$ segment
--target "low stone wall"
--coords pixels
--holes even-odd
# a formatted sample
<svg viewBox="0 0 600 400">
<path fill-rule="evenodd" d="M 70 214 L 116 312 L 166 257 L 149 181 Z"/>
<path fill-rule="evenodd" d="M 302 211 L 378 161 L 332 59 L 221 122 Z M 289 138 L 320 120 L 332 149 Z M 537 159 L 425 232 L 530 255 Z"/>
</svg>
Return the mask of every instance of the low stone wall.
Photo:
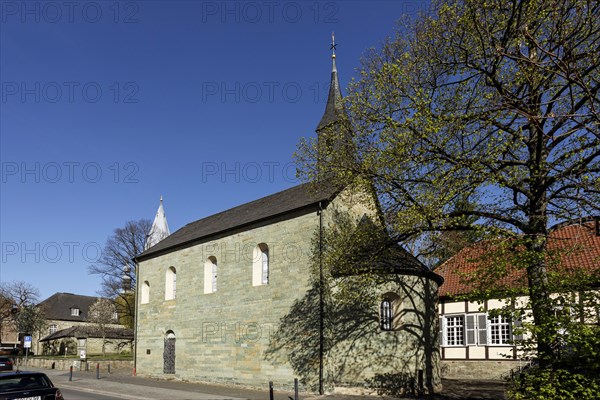
<svg viewBox="0 0 600 400">
<path fill-rule="evenodd" d="M 36 357 L 34 358 L 28 358 L 26 362 L 24 358 L 15 358 L 15 363 L 22 371 L 28 367 L 42 368 L 64 370 L 69 370 L 71 366 L 76 370 L 86 370 L 86 363 L 74 358 L 44 358 Z M 99 363 L 101 371 L 107 371 L 110 364 L 111 371 L 116 370 L 129 371 L 133 372 L 133 361 L 127 360 L 92 360 L 87 362 L 87 366 L 89 370 L 94 370 Z"/>
<path fill-rule="evenodd" d="M 501 380 L 510 374 L 510 370 L 517 370 L 527 365 L 527 362 L 515 360 L 442 360 L 440 364 L 441 368 L 442 377 L 447 379 Z"/>
</svg>

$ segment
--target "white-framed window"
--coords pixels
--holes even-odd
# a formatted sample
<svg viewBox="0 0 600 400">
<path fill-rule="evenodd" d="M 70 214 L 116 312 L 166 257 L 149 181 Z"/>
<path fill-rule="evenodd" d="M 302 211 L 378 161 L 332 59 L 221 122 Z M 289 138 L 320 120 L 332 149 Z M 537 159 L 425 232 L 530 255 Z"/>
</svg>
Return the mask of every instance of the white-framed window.
<svg viewBox="0 0 600 400">
<path fill-rule="evenodd" d="M 72 308 L 70 309 L 71 311 L 71 316 L 79 316 L 80 314 L 80 309 L 78 308 Z"/>
<path fill-rule="evenodd" d="M 460 346 L 464 345 L 464 336 L 465 320 L 464 315 L 459 315 L 455 316 L 451 316 L 445 317 L 444 337 L 446 346 Z"/>
<path fill-rule="evenodd" d="M 506 317 L 501 315 L 491 316 L 488 323 L 489 329 L 489 345 L 510 345 L 512 340 L 512 329 L 510 319 Z"/>
<path fill-rule="evenodd" d="M 267 285 L 269 282 L 269 250 L 268 246 L 264 243 L 260 243 L 254 248 L 253 253 L 252 278 L 252 285 L 255 286 Z"/>
<path fill-rule="evenodd" d="M 500 315 L 496 316 L 490 316 L 485 313 L 469 313 L 465 314 L 446 315 L 440 318 L 440 326 L 441 344 L 444 346 L 463 346 L 512 345 L 513 336 L 512 331 L 512 324 L 509 318 Z"/>
<path fill-rule="evenodd" d="M 560 304 L 554 306 L 554 312 L 555 316 L 558 326 L 557 332 L 559 336 L 566 336 L 568 333 L 568 325 L 572 323 L 578 323 L 577 313 L 574 307 L 570 304 Z"/>
<path fill-rule="evenodd" d="M 213 256 L 209 256 L 205 262 L 204 267 L 204 294 L 213 293 L 217 291 L 217 273 L 218 269 L 217 264 L 217 259 Z"/>
<path fill-rule="evenodd" d="M 141 304 L 147 304 L 149 303 L 150 293 L 150 285 L 148 281 L 144 281 L 142 285 L 141 292 Z"/>
<path fill-rule="evenodd" d="M 57 325 L 55 324 L 51 324 L 49 327 L 49 334 L 52 334 L 56 332 L 57 330 Z"/>
<path fill-rule="evenodd" d="M 177 275 L 175 267 L 169 267 L 166 272 L 165 279 L 165 300 L 174 300 L 176 297 L 176 277 Z"/>
</svg>

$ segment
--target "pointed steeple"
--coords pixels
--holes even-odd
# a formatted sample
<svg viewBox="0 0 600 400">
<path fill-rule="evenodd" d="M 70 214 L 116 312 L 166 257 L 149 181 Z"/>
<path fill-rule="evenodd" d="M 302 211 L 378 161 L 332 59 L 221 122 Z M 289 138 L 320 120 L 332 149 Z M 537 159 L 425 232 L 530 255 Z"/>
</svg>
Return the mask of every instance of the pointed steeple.
<svg viewBox="0 0 600 400">
<path fill-rule="evenodd" d="M 163 206 L 163 199 L 161 195 L 160 200 L 160 204 L 157 211 L 156 215 L 149 233 L 146 238 L 145 250 L 153 246 L 165 238 L 170 235 L 167 221 Z"/>
<path fill-rule="evenodd" d="M 332 33 L 332 41 L 330 49 L 332 50 L 332 69 L 330 86 L 325 112 L 316 130 L 317 133 L 321 131 L 332 124 L 340 121 L 344 114 L 342 103 L 342 96 L 338 79 L 336 63 L 336 46 L 334 33 Z"/>
<path fill-rule="evenodd" d="M 330 49 L 332 50 L 332 70 L 330 87 L 325 112 L 316 130 L 317 134 L 317 179 L 324 179 L 329 177 L 331 173 L 330 167 L 335 166 L 339 167 L 347 163 L 352 163 L 354 159 L 354 149 L 352 133 L 349 119 L 344 108 L 338 77 L 336 63 L 336 47 L 334 34 L 332 32 L 332 41 Z"/>
</svg>

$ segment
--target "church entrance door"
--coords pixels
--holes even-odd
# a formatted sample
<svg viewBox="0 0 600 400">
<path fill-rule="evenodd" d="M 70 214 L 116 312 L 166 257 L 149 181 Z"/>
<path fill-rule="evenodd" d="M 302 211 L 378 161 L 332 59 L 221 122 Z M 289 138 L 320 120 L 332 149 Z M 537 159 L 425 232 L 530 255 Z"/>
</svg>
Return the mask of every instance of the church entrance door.
<svg viewBox="0 0 600 400">
<path fill-rule="evenodd" d="M 175 344 L 176 340 L 175 335 L 172 331 L 169 331 L 164 341 L 164 351 L 163 353 L 164 371 L 165 374 L 175 374 Z"/>
</svg>

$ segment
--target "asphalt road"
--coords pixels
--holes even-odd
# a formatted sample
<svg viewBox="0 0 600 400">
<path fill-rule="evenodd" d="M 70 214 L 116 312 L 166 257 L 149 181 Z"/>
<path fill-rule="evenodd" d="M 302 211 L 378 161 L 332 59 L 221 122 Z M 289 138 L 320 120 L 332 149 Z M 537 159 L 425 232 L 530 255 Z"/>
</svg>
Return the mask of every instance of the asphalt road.
<svg viewBox="0 0 600 400">
<path fill-rule="evenodd" d="M 60 388 L 65 400 L 122 400 L 121 397 L 108 396 L 100 394 L 87 392 L 78 390 L 74 390 L 65 388 Z"/>
</svg>

